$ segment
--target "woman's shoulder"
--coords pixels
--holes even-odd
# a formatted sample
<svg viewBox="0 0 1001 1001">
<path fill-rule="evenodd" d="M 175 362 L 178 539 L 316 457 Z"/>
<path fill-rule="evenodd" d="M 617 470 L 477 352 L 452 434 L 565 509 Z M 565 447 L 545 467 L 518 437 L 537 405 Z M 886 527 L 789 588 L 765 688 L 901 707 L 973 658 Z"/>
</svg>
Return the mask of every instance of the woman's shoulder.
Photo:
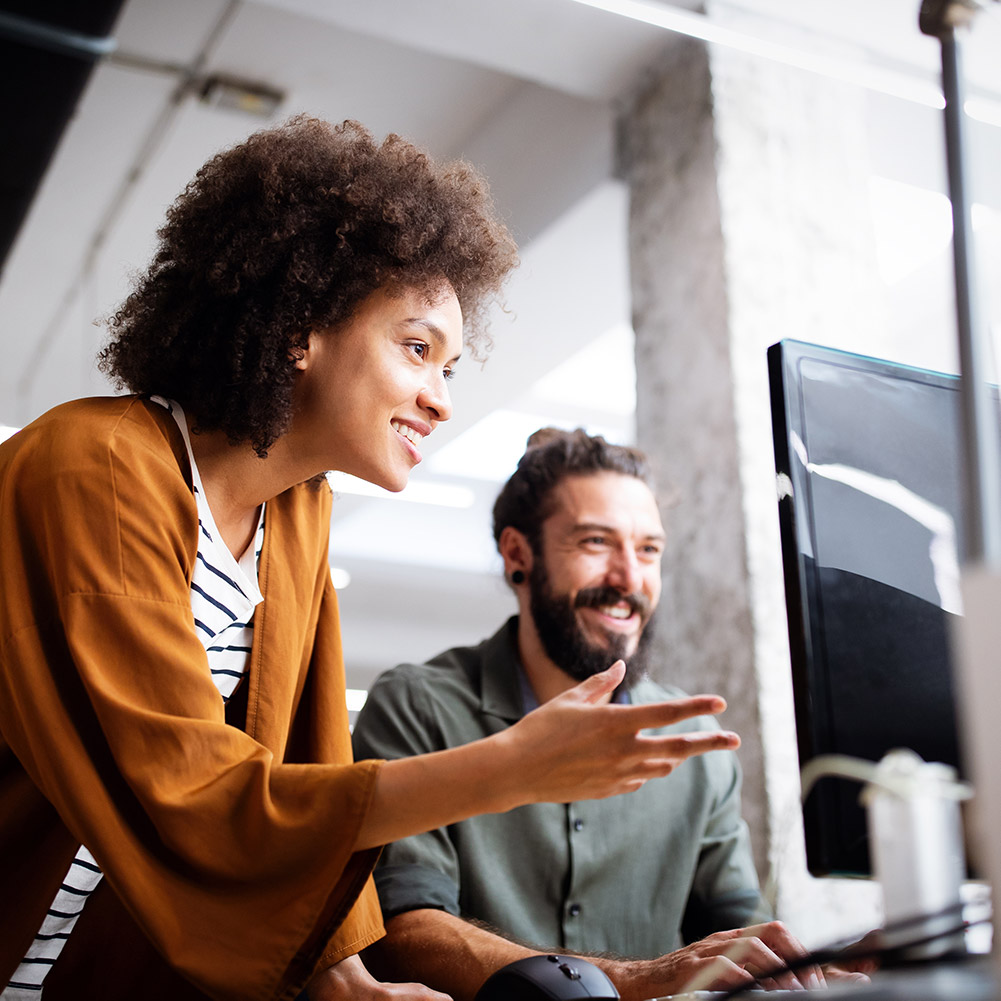
<svg viewBox="0 0 1001 1001">
<path fill-rule="evenodd" d="M 197 512 L 183 440 L 169 412 L 135 396 L 75 401 L 52 409 L 0 446 L 0 547 L 9 573 L 44 574 L 57 594 L 162 594 L 162 567 L 169 565 L 183 585 L 194 558 L 197 542 Z"/>
<path fill-rule="evenodd" d="M 180 490 L 190 492 L 190 473 L 182 439 L 169 412 L 148 400 L 132 396 L 81 399 L 62 404 L 46 412 L 0 446 L 0 479 L 25 487 L 70 489 L 73 482 L 83 485 L 114 484 L 117 490 L 128 492 L 131 484 L 145 492 L 153 488 L 168 489 L 172 482 Z"/>
<path fill-rule="evenodd" d="M 40 417 L 28 428 L 55 429 L 69 442 L 77 437 L 113 447 L 117 444 L 157 444 L 164 439 L 182 441 L 168 410 L 146 397 L 130 395 L 120 396 L 83 398 L 58 405 Z"/>
<path fill-rule="evenodd" d="M 183 454 L 183 443 L 166 409 L 144 398 L 133 396 L 84 398 L 57 405 L 37 418 L 8 440 L 9 451 L 57 453 L 68 459 L 75 458 L 80 460 L 118 449 L 140 448 L 165 449 L 176 453 L 178 443 Z"/>
</svg>

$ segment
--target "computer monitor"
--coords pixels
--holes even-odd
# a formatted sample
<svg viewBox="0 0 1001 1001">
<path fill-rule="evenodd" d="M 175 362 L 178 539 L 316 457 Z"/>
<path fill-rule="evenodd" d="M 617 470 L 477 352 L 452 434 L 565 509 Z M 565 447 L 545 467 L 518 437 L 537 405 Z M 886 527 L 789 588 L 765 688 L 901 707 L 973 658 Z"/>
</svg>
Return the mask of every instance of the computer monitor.
<svg viewBox="0 0 1001 1001">
<path fill-rule="evenodd" d="M 961 612 L 959 566 L 964 543 L 960 501 L 960 409 L 958 378 L 794 341 L 784 341 L 768 349 L 774 444 L 798 745 L 801 766 L 820 754 L 839 753 L 878 762 L 888 750 L 907 746 L 926 759 L 961 767 L 950 653 L 950 619 Z M 803 806 L 808 866 L 815 875 L 872 875 L 859 783 L 830 776 L 819 781 Z"/>
</svg>

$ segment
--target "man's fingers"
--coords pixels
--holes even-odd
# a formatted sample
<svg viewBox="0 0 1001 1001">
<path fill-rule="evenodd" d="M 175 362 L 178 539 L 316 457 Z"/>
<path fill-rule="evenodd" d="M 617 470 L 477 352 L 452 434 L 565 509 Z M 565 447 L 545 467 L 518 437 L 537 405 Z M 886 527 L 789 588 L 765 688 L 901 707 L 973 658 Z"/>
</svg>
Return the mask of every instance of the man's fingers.
<svg viewBox="0 0 1001 1001">
<path fill-rule="evenodd" d="M 756 927 L 757 934 L 786 964 L 792 964 L 803 960 L 809 955 L 809 951 L 788 929 L 782 922 L 775 921 Z M 826 986 L 826 980 L 822 970 L 817 964 L 810 964 L 797 971 L 799 978 L 809 987 L 814 988 Z"/>
<path fill-rule="evenodd" d="M 763 942 L 775 956 L 778 964 L 793 965 L 807 957 L 809 952 L 782 922 L 774 921 L 744 929 L 745 935 L 750 935 Z M 827 985 L 822 969 L 814 963 L 800 968 L 796 972 L 799 981 L 809 988 L 818 988 Z"/>
<path fill-rule="evenodd" d="M 773 951 L 764 941 L 757 937 L 747 937 L 734 940 L 730 948 L 726 953 L 727 957 L 755 976 L 766 989 L 804 990 L 804 984 L 794 972 L 786 971 L 779 972 L 786 964 L 786 960 Z"/>
<path fill-rule="evenodd" d="M 756 982 L 753 975 L 722 954 L 698 960 L 694 965 L 696 970 L 682 987 L 683 993 L 708 990 L 713 991 L 727 991 L 742 987 L 750 987 Z"/>
</svg>

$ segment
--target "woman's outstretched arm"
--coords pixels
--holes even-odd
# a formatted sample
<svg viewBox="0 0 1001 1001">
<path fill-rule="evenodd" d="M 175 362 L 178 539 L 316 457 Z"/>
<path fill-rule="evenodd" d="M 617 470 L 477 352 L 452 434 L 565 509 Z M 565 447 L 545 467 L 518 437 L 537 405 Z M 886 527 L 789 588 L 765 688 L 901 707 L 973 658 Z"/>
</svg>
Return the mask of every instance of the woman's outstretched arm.
<svg viewBox="0 0 1001 1001">
<path fill-rule="evenodd" d="M 692 717 L 722 712 L 726 704 L 720 696 L 703 695 L 644 705 L 605 704 L 622 679 L 625 665 L 619 660 L 612 667 L 584 681 L 525 716 L 522 720 L 498 734 L 451 749 L 386 762 L 379 773 L 372 803 L 355 844 L 356 850 L 373 847 L 485 813 L 502 812 L 527 803 L 599 799 L 635 790 L 649 779 L 667 775 L 680 763 L 693 755 L 740 746 L 739 736 L 729 731 L 694 732 L 665 736 L 644 736 L 642 730 L 669 725 Z"/>
</svg>

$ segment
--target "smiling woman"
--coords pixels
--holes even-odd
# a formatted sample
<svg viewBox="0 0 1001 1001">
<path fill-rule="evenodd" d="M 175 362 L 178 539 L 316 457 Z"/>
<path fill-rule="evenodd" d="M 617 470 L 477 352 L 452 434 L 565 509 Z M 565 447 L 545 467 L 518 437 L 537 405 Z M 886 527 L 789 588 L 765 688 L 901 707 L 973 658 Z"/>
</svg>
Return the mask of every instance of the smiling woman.
<svg viewBox="0 0 1001 1001">
<path fill-rule="evenodd" d="M 452 286 L 444 285 L 431 296 L 408 289 L 375 291 L 360 304 L 352 318 L 339 329 L 311 333 L 296 365 L 299 372 L 293 425 L 283 441 L 301 458 L 323 468 L 349 473 L 390 490 L 402 490 L 413 467 L 421 461 L 420 444 L 440 422 L 450 419 L 452 409 L 446 384 L 459 358 L 462 339 L 462 313 Z"/>
<path fill-rule="evenodd" d="M 484 181 L 465 163 L 439 164 L 395 135 L 378 144 L 362 126 L 299 118 L 213 157 L 169 211 L 152 264 L 114 318 L 102 365 L 132 395 L 64 403 L 0 445 L 0 856 L 5 867 L 0 929 L 1 998 L 101 999 L 292 999 L 307 982 L 311 1001 L 386 997 L 357 955 L 384 932 L 369 874 L 381 844 L 467 817 L 527 803 L 613 795 L 668 772 L 683 758 L 736 740 L 718 733 L 702 742 L 642 737 L 639 730 L 721 708 L 714 697 L 643 707 L 603 705 L 622 675 L 621 664 L 595 676 L 495 738 L 408 760 L 352 762 L 336 599 L 328 566 L 330 491 L 320 474 L 332 468 L 399 491 L 420 459 L 421 441 L 452 414 L 447 385 L 466 334 L 482 344 L 484 310 L 515 262 L 514 242 L 494 216 Z M 444 997 L 416 984 L 399 990 L 418 1001 Z"/>
</svg>

